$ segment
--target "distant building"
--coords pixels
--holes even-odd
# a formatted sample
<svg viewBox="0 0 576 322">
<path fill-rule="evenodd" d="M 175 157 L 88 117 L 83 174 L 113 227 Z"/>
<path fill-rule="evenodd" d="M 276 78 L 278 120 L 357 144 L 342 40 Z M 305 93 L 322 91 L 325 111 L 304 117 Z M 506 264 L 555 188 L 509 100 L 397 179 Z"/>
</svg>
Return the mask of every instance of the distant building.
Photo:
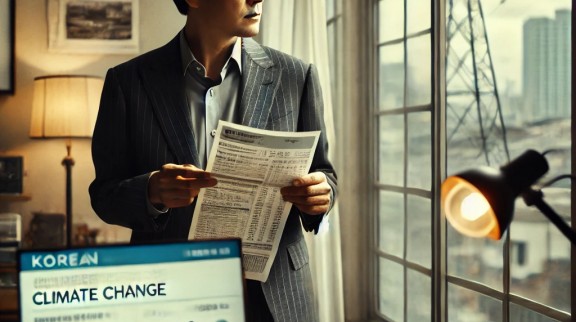
<svg viewBox="0 0 576 322">
<path fill-rule="evenodd" d="M 554 19 L 546 18 L 530 18 L 523 25 L 523 94 L 525 111 L 524 115 L 526 123 L 537 123 L 545 120 L 570 117 L 571 89 L 571 10 L 557 10 Z"/>
</svg>

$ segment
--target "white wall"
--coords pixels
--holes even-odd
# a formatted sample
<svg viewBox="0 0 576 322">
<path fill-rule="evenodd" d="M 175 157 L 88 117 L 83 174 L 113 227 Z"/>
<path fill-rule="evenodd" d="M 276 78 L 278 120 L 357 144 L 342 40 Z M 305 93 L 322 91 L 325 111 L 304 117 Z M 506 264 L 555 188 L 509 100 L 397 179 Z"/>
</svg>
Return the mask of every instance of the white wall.
<svg viewBox="0 0 576 322">
<path fill-rule="evenodd" d="M 61 162 L 66 153 L 65 140 L 33 140 L 28 137 L 32 100 L 33 79 L 38 76 L 61 73 L 74 74 L 86 74 L 104 77 L 108 68 L 130 59 L 136 55 L 66 54 L 58 54 L 48 53 L 48 35 L 46 9 L 47 0 L 16 0 L 15 67 L 15 95 L 0 95 L 0 154 L 23 155 L 26 174 L 24 180 L 24 191 L 32 197 L 27 201 L 7 201 L 0 198 L 0 212 L 14 212 L 22 215 L 23 231 L 25 235 L 33 212 L 65 213 L 65 170 Z M 104 242 L 122 242 L 128 240 L 129 231 L 125 229 L 118 229 L 103 222 L 96 216 L 91 207 L 87 188 L 94 176 L 90 150 L 90 139 L 72 141 L 72 155 L 76 162 L 72 170 L 73 204 L 74 223 L 87 223 L 91 228 L 101 228 L 100 240 Z M 180 15 L 171 0 L 139 0 L 139 20 L 140 52 L 142 53 L 163 45 L 175 36 L 185 23 L 185 17 Z"/>
</svg>

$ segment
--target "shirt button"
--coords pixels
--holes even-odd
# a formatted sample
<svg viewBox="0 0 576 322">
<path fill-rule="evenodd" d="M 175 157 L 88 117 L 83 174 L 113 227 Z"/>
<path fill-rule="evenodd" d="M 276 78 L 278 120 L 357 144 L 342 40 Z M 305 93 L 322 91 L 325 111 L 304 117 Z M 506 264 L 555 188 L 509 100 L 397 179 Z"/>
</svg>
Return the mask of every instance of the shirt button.
<svg viewBox="0 0 576 322">
<path fill-rule="evenodd" d="M 210 134 L 211 134 L 212 137 L 216 137 L 215 136 L 217 132 L 215 129 L 213 130 L 212 130 Z"/>
<path fill-rule="evenodd" d="M 213 96 L 214 94 L 214 90 L 211 88 L 209 91 L 210 96 Z"/>
</svg>

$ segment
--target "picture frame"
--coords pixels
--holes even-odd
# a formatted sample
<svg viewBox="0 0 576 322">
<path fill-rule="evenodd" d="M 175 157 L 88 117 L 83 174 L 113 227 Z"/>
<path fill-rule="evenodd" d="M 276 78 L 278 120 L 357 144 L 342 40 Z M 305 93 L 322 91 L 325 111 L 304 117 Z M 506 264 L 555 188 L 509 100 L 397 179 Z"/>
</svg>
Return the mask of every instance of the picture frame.
<svg viewBox="0 0 576 322">
<path fill-rule="evenodd" d="M 14 94 L 15 84 L 15 48 L 15 0 L 0 0 L 0 94 Z"/>
<path fill-rule="evenodd" d="M 49 53 L 100 54 L 137 54 L 139 50 L 139 0 L 48 0 L 48 49 Z"/>
<path fill-rule="evenodd" d="M 10 194 L 17 195 L 23 193 L 23 156 L 0 156 L 0 195 L 6 194 Z"/>
</svg>

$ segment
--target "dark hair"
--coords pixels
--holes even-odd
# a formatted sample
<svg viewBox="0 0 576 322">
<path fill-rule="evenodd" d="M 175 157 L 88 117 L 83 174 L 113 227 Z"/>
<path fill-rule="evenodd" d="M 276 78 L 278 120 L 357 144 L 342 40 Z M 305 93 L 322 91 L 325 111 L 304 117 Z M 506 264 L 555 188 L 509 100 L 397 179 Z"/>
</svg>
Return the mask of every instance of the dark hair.
<svg viewBox="0 0 576 322">
<path fill-rule="evenodd" d="M 183 15 L 187 15 L 188 9 L 188 5 L 185 0 L 173 0 L 179 12 Z"/>
</svg>

